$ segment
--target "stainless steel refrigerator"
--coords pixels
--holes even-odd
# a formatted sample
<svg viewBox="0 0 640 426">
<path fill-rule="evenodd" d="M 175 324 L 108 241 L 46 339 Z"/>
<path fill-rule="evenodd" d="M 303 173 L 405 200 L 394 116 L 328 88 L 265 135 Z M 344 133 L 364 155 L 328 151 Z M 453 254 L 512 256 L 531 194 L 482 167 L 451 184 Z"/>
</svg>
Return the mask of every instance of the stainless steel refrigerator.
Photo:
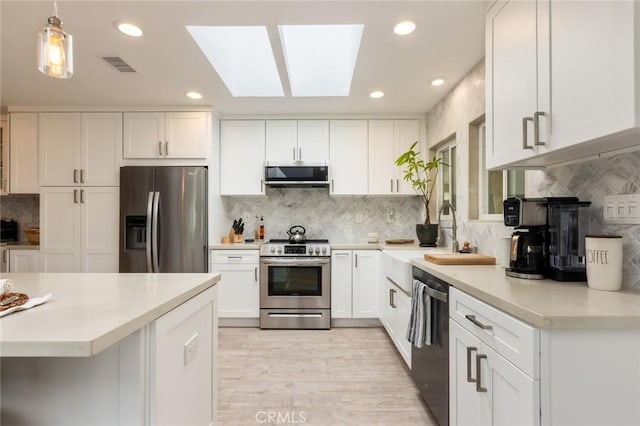
<svg viewBox="0 0 640 426">
<path fill-rule="evenodd" d="M 199 273 L 207 272 L 208 247 L 207 236 L 207 167 L 141 166 L 129 166 L 120 168 L 120 233 L 119 272 Z"/>
</svg>

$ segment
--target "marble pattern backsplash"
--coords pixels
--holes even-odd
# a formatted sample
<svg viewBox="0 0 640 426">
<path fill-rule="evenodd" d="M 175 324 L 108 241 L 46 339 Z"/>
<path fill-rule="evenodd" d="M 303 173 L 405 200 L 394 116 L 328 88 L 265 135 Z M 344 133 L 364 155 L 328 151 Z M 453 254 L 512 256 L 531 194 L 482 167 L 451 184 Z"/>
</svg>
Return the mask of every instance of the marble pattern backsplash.
<svg viewBox="0 0 640 426">
<path fill-rule="evenodd" d="M 327 188 L 268 188 L 266 197 L 223 197 L 223 206 L 228 224 L 230 229 L 233 220 L 244 216 L 248 223 L 245 229 L 245 238 L 251 238 L 261 216 L 264 216 L 265 238 L 287 238 L 287 232 L 292 225 L 301 225 L 305 227 L 307 238 L 327 238 L 332 242 L 360 242 L 367 241 L 367 233 L 377 232 L 380 240 L 400 238 L 415 239 L 415 224 L 422 222 L 424 209 L 418 197 L 384 197 L 354 196 L 330 197 Z M 357 222 L 358 214 L 362 214 L 362 222 Z"/>
<path fill-rule="evenodd" d="M 39 195 L 10 195 L 0 197 L 0 217 L 4 219 L 12 219 L 18 221 L 18 241 L 27 241 L 27 238 L 23 231 L 28 228 L 34 226 L 39 226 Z"/>
</svg>

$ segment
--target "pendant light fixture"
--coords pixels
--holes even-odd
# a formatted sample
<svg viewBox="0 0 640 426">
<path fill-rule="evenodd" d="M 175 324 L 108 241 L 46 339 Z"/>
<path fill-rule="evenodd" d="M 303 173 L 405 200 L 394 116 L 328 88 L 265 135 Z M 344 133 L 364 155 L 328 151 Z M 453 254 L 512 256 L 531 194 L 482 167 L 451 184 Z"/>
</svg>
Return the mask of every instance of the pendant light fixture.
<svg viewBox="0 0 640 426">
<path fill-rule="evenodd" d="M 52 77 L 65 79 L 73 76 L 73 59 L 72 36 L 63 30 L 62 23 L 58 16 L 57 4 L 54 0 L 54 16 L 48 17 L 48 23 L 41 30 L 38 35 L 38 70 L 44 74 Z"/>
</svg>

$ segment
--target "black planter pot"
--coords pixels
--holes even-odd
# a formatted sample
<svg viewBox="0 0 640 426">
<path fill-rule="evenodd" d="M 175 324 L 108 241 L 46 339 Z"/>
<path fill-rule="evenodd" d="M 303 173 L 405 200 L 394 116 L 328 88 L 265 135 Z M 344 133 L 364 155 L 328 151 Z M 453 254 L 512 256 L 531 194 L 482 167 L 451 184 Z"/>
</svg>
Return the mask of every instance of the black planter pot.
<svg viewBox="0 0 640 426">
<path fill-rule="evenodd" d="M 426 247 L 435 247 L 438 236 L 438 224 L 416 224 L 416 234 L 421 246 Z"/>
</svg>

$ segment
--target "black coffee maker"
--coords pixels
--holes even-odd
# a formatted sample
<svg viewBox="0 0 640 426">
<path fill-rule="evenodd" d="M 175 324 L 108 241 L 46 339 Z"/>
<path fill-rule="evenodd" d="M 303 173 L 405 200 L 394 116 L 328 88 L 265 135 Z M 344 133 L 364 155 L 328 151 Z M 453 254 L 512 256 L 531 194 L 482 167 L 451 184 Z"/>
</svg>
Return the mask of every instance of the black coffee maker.
<svg viewBox="0 0 640 426">
<path fill-rule="evenodd" d="M 575 197 L 547 197 L 545 198 L 509 198 L 504 201 L 504 222 L 506 226 L 514 226 L 516 229 L 512 236 L 510 266 L 505 273 L 510 276 L 532 279 L 549 278 L 558 281 L 586 281 L 586 270 L 584 240 L 589 230 L 589 210 L 590 202 L 582 201 Z"/>
</svg>

